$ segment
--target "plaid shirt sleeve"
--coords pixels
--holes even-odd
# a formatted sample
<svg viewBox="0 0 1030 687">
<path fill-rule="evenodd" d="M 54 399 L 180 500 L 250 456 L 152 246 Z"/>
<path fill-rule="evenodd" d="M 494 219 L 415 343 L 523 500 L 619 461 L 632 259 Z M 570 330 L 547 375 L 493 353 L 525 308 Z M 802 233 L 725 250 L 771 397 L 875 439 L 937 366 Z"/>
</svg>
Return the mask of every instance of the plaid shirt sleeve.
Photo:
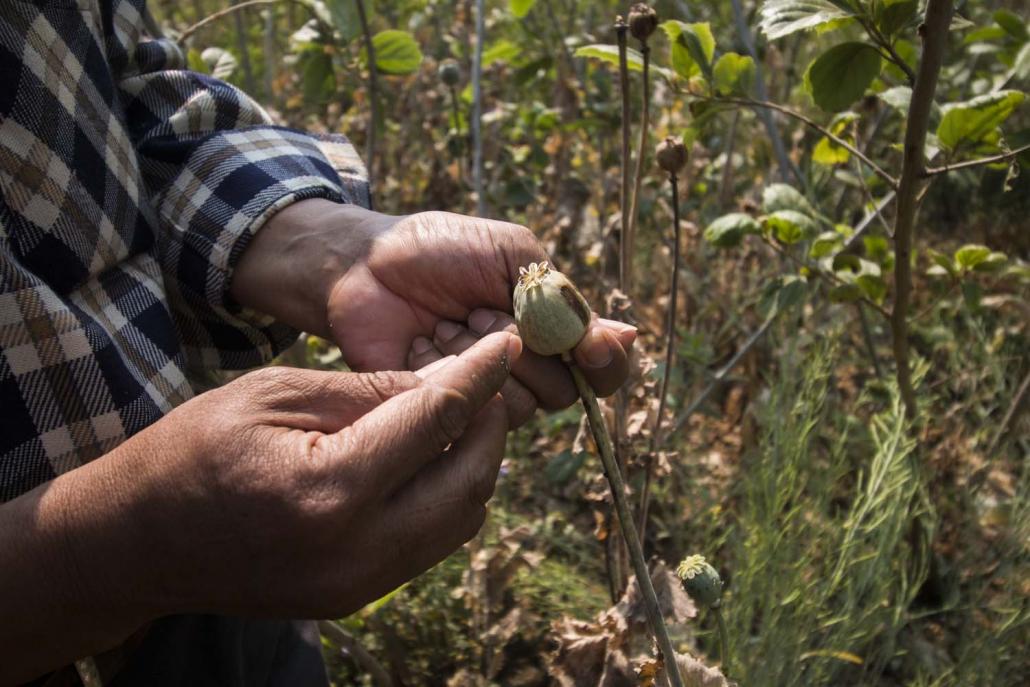
<svg viewBox="0 0 1030 687">
<path fill-rule="evenodd" d="M 113 70 L 123 104 L 129 136 L 137 152 L 143 182 L 156 216 L 158 253 L 173 314 L 189 368 L 244 368 L 262 363 L 296 339 L 297 332 L 260 314 L 240 308 L 227 295 L 233 269 L 255 232 L 276 212 L 298 200 L 317 197 L 369 207 L 370 200 L 364 167 L 351 145 L 341 136 L 316 137 L 273 125 L 266 111 L 234 86 L 185 69 L 183 53 L 169 40 L 142 37 L 142 0 L 121 0 L 112 3 L 112 20 L 118 49 L 111 51 Z"/>
</svg>

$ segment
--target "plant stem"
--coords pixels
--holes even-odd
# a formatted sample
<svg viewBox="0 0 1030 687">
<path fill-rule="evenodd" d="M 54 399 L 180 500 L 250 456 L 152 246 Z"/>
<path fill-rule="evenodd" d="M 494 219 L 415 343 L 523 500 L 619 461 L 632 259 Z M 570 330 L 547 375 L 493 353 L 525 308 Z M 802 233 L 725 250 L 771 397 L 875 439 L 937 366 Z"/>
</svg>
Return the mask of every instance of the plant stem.
<svg viewBox="0 0 1030 687">
<path fill-rule="evenodd" d="M 177 43 L 181 45 L 193 34 L 207 25 L 233 13 L 255 6 L 273 4 L 280 2 L 286 1 L 298 4 L 310 8 L 303 0 L 249 0 L 239 4 L 231 6 L 208 16 L 188 27 L 184 31 L 180 33 L 177 39 Z"/>
<path fill-rule="evenodd" d="M 366 134 L 366 152 L 365 161 L 369 178 L 369 185 L 373 184 L 376 177 L 375 158 L 376 124 L 378 117 L 378 74 L 375 50 L 363 0 L 355 0 L 368 58 L 369 79 L 368 84 L 370 107 L 369 117 Z"/>
<path fill-rule="evenodd" d="M 1001 162 L 1017 156 L 1030 149 L 1030 144 L 1027 144 L 1013 150 L 1000 154 L 988 157 L 958 163 L 935 168 L 926 169 L 923 173 L 923 177 L 929 177 L 961 169 L 969 168 Z"/>
<path fill-rule="evenodd" d="M 248 48 L 248 41 L 247 28 L 244 19 L 244 11 L 233 13 L 234 23 L 234 27 L 237 51 L 240 55 L 240 63 L 244 76 L 244 83 L 245 89 L 248 94 L 252 94 L 256 91 L 253 71 Z"/>
<path fill-rule="evenodd" d="M 914 419 L 917 414 L 917 403 L 910 370 L 908 315 L 911 297 L 911 265 L 913 232 L 920 181 L 925 171 L 925 142 L 939 74 L 943 61 L 953 9 L 953 0 L 928 0 L 924 23 L 919 32 L 924 38 L 922 55 L 908 113 L 901 175 L 897 189 L 897 207 L 894 228 L 895 255 L 895 296 L 891 317 L 892 337 L 898 387 L 909 419 Z"/>
<path fill-rule="evenodd" d="M 484 193 L 483 174 L 482 115 L 482 66 L 483 46 L 485 38 L 485 16 L 484 0 L 476 0 L 476 40 L 475 55 L 472 66 L 473 108 L 473 115 L 471 124 L 473 144 L 473 187 L 476 195 L 477 209 L 477 214 L 482 217 L 486 214 L 486 202 Z"/>
<path fill-rule="evenodd" d="M 715 617 L 717 623 L 719 635 L 721 670 L 724 676 L 728 676 L 730 672 L 730 665 L 728 633 L 724 619 L 720 608 L 717 606 L 711 609 Z"/>
<path fill-rule="evenodd" d="M 631 189 L 630 164 L 631 153 L 630 148 L 630 102 L 627 49 L 627 36 L 628 26 L 620 15 L 616 20 L 615 26 L 619 55 L 619 66 L 621 101 L 621 169 L 622 177 L 620 199 L 621 220 L 620 231 L 619 270 L 619 288 L 626 294 L 631 260 L 629 253 L 628 237 L 630 221 Z"/>
<path fill-rule="evenodd" d="M 672 430 L 675 434 L 682 430 L 693 414 L 722 382 L 740 360 L 764 335 L 769 329 L 782 310 L 777 309 L 764 321 L 762 325 L 749 336 L 738 350 L 724 366 L 714 373 L 709 383 L 691 402 L 677 419 Z M 834 256 L 846 254 L 857 246 L 874 219 L 875 213 L 868 213 L 855 229 L 854 233 L 847 239 L 844 245 Z M 880 212 L 893 200 L 896 194 L 891 190 L 881 201 L 877 208 Z"/>
<path fill-rule="evenodd" d="M 755 84 L 756 92 L 760 101 L 765 101 L 769 99 L 763 71 L 762 63 L 757 52 L 752 34 L 742 7 L 740 0 L 731 0 L 733 12 L 738 34 L 748 53 L 753 59 L 755 67 Z M 792 174 L 801 185 L 805 186 L 806 182 L 805 177 L 789 157 L 776 124 L 768 110 L 762 109 L 757 113 L 766 129 L 777 159 L 781 180 L 787 181 Z"/>
<path fill-rule="evenodd" d="M 988 446 L 987 453 L 992 455 L 1004 436 L 1007 429 L 1018 412 L 1030 388 L 1030 372 L 1024 378 L 1010 404 L 997 429 L 993 438 Z"/>
<path fill-rule="evenodd" d="M 616 462 L 613 444 L 598 403 L 595 392 L 567 352 L 563 357 L 573 376 L 592 431 L 609 485 L 622 533 L 625 539 L 638 584 L 640 588 L 649 622 L 660 652 L 664 660 L 672 687 L 684 687 L 675 659 L 675 652 L 660 608 L 632 517 L 621 472 Z"/>
<path fill-rule="evenodd" d="M 670 378 L 675 358 L 675 348 L 681 236 L 679 205 L 678 177 L 670 173 L 669 178 L 672 198 L 674 237 L 666 337 L 666 350 L 665 367 L 658 397 L 659 401 L 657 412 L 650 440 L 650 445 L 645 468 L 645 478 L 640 500 L 638 530 L 640 541 L 646 541 L 646 530 L 651 486 L 653 478 L 655 452 L 661 444 L 661 434 Z"/>
<path fill-rule="evenodd" d="M 625 250 L 628 255 L 625 278 L 624 291 L 630 296 L 633 286 L 633 276 L 632 271 L 638 213 L 639 198 L 642 184 L 644 162 L 646 157 L 646 150 L 650 126 L 650 87 L 649 83 L 650 57 L 650 48 L 646 41 L 640 41 L 643 66 L 643 105 L 639 137 L 639 143 L 635 165 L 632 197 L 630 203 L 629 223 L 626 232 Z"/>
<path fill-rule="evenodd" d="M 878 44 L 887 51 L 886 58 L 904 72 L 910 86 L 915 82 L 916 74 L 912 69 L 897 52 L 892 43 L 888 38 L 881 33 L 873 23 L 859 18 L 859 21 L 871 38 Z"/>
<path fill-rule="evenodd" d="M 762 108 L 777 111 L 801 122 L 828 138 L 837 145 L 846 149 L 865 164 L 894 189 L 898 189 L 898 181 L 884 170 L 861 151 L 847 141 L 838 136 L 808 117 L 787 107 L 772 102 L 736 97 L 712 96 L 688 90 L 688 95 L 707 100 L 755 108 Z"/>
</svg>

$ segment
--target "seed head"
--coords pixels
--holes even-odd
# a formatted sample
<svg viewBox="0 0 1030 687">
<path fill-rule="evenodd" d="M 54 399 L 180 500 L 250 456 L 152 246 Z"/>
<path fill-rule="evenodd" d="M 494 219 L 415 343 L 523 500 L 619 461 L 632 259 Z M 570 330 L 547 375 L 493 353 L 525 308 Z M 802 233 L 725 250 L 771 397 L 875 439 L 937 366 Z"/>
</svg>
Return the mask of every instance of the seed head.
<svg viewBox="0 0 1030 687">
<path fill-rule="evenodd" d="M 628 17 L 628 21 L 630 33 L 638 40 L 645 43 L 658 27 L 658 17 L 656 12 L 652 7 L 645 3 L 636 3 L 631 8 Z"/>
<path fill-rule="evenodd" d="M 717 570 L 707 562 L 704 556 L 698 555 L 691 555 L 682 561 L 677 568 L 676 573 L 680 578 L 686 591 L 695 602 L 707 608 L 714 608 L 720 606 L 723 584 Z"/>
<path fill-rule="evenodd" d="M 448 86 L 455 86 L 460 82 L 461 76 L 461 70 L 457 61 L 451 58 L 448 58 L 440 62 L 438 69 L 438 76 L 443 83 Z"/>
<path fill-rule="evenodd" d="M 520 268 L 520 277 L 514 291 L 514 312 L 520 336 L 528 348 L 538 354 L 547 356 L 568 352 L 577 345 L 585 333 L 590 319 L 590 308 L 578 290 L 564 274 L 550 268 L 545 261 Z"/>
<path fill-rule="evenodd" d="M 678 175 L 686 165 L 689 155 L 688 150 L 680 137 L 667 137 L 656 147 L 656 157 L 659 167 L 670 175 Z"/>
</svg>

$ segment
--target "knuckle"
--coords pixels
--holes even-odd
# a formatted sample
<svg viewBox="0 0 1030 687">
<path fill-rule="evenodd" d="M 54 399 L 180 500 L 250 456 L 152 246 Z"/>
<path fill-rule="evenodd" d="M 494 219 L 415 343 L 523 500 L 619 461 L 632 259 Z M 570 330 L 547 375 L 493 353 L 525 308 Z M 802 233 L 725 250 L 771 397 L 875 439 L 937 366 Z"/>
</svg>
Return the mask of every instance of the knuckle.
<svg viewBox="0 0 1030 687">
<path fill-rule="evenodd" d="M 370 398 L 382 403 L 391 398 L 400 391 L 412 387 L 413 383 L 407 383 L 402 379 L 406 374 L 386 371 L 377 371 L 362 374 L 357 376 L 363 390 Z"/>
<path fill-rule="evenodd" d="M 430 428 L 434 440 L 442 446 L 453 443 L 461 437 L 467 426 L 468 420 L 472 413 L 472 405 L 469 399 L 463 394 L 453 389 L 430 384 L 425 386 L 426 392 L 426 411 L 431 423 Z"/>
</svg>

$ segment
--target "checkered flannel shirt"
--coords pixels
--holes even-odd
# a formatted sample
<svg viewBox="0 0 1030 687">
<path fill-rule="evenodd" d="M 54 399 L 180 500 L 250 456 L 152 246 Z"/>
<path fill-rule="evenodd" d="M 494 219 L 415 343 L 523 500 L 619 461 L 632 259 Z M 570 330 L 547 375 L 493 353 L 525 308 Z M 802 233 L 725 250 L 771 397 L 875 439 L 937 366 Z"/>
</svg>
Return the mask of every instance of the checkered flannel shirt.
<svg viewBox="0 0 1030 687">
<path fill-rule="evenodd" d="M 320 197 L 369 206 L 368 189 L 360 160 L 343 137 L 314 137 L 272 125 L 263 109 L 233 86 L 184 69 L 185 59 L 173 42 L 144 36 L 143 0 L 0 0 L 0 503 L 107 452 L 194 394 L 187 377 L 192 369 L 239 368 L 261 364 L 296 338 L 296 331 L 232 304 L 227 293 L 233 266 L 263 222 L 282 207 L 303 198 Z"/>
</svg>

